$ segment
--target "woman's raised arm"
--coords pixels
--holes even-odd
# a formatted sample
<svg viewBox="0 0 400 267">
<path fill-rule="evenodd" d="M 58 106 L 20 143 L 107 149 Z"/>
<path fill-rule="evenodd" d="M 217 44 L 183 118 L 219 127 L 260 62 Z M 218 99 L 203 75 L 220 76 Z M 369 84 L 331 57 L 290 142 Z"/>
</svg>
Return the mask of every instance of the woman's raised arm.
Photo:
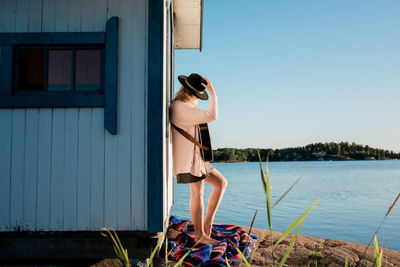
<svg viewBox="0 0 400 267">
<path fill-rule="evenodd" d="M 202 123 L 206 123 L 217 120 L 218 115 L 218 111 L 217 96 L 214 94 L 210 94 L 209 101 L 208 110 L 203 110 L 196 107 L 191 106 L 185 103 L 175 103 L 174 107 L 171 111 L 171 119 L 175 124 L 175 122 L 179 124 L 187 126 L 194 125 Z"/>
</svg>

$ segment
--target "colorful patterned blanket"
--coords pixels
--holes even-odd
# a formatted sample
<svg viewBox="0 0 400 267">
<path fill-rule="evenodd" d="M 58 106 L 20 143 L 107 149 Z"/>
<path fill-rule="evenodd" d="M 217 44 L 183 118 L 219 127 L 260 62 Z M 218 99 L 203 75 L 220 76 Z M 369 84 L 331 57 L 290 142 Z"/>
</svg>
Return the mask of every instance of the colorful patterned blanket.
<svg viewBox="0 0 400 267">
<path fill-rule="evenodd" d="M 198 244 L 188 255 L 183 262 L 184 265 L 193 267 L 202 266 L 227 266 L 225 258 L 226 257 L 229 263 L 237 262 L 241 260 L 240 255 L 236 249 L 237 246 L 247 259 L 248 259 L 252 250 L 259 239 L 256 235 L 250 234 L 238 225 L 218 224 L 214 224 L 212 227 L 211 237 L 220 241 L 214 245 L 202 244 Z M 168 240 L 168 251 L 172 251 L 170 255 L 174 261 L 179 261 L 193 246 L 195 244 L 194 239 L 195 234 L 193 225 L 191 220 L 178 219 L 176 216 L 170 216 L 169 223 L 169 229 L 174 229 L 180 232 L 174 240 Z"/>
</svg>

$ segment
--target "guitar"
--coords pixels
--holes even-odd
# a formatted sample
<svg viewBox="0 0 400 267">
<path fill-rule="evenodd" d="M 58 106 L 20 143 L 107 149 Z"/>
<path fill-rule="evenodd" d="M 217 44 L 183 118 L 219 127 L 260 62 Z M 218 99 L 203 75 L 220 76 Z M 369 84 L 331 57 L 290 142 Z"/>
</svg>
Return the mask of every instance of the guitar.
<svg viewBox="0 0 400 267">
<path fill-rule="evenodd" d="M 211 145 L 211 139 L 208 128 L 208 123 L 198 124 L 199 141 L 198 141 L 185 131 L 177 126 L 171 122 L 170 122 L 173 127 L 186 138 L 190 141 L 192 142 L 200 148 L 200 152 L 203 159 L 203 161 L 212 161 L 214 160 L 213 155 L 213 153 Z"/>
<path fill-rule="evenodd" d="M 199 128 L 198 126 L 199 132 L 199 142 L 204 146 L 208 147 L 210 149 L 205 150 L 200 147 L 200 152 L 204 161 L 212 161 L 214 160 L 212 147 L 211 146 L 211 138 L 209 132 L 208 125 L 207 123 L 206 123 L 199 124 Z"/>
</svg>

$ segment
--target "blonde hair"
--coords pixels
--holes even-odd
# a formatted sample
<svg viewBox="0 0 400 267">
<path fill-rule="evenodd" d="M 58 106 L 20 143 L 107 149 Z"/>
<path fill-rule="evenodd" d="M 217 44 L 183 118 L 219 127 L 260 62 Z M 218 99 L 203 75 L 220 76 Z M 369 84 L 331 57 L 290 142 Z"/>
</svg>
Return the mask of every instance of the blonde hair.
<svg viewBox="0 0 400 267">
<path fill-rule="evenodd" d="M 178 100 L 181 101 L 185 102 L 189 102 L 193 94 L 190 93 L 188 89 L 183 86 L 182 85 L 176 94 L 175 97 L 172 101 Z"/>
</svg>

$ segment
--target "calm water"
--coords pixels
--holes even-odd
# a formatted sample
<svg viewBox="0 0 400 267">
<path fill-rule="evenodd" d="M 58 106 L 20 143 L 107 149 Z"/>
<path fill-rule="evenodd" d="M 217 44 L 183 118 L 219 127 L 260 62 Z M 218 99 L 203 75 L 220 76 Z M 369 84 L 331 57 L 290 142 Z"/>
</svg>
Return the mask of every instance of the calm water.
<svg viewBox="0 0 400 267">
<path fill-rule="evenodd" d="M 273 203 L 277 200 L 294 181 L 305 172 L 303 178 L 292 190 L 272 211 L 272 230 L 283 231 L 289 223 L 299 216 L 317 199 L 323 196 L 320 203 L 308 214 L 299 234 L 350 241 L 367 244 L 392 203 L 400 191 L 400 160 L 390 161 L 358 161 L 306 162 L 270 162 L 269 167 L 272 187 Z M 268 228 L 265 196 L 263 190 L 260 177 L 259 163 L 255 162 L 248 163 L 212 163 L 227 179 L 229 184 L 216 215 L 215 222 L 249 226 L 256 209 L 259 211 L 253 227 L 264 229 Z M 394 250 L 400 251 L 400 203 L 398 203 L 384 223 L 379 233 L 379 237 L 387 241 L 387 247 Z M 175 179 L 175 200 L 171 210 L 171 214 L 183 219 L 191 219 L 189 208 L 190 192 L 188 184 L 177 184 Z M 211 185 L 205 182 L 204 206 L 207 207 L 208 197 L 212 189 Z M 306 173 L 307 166 L 311 167 Z"/>
</svg>

